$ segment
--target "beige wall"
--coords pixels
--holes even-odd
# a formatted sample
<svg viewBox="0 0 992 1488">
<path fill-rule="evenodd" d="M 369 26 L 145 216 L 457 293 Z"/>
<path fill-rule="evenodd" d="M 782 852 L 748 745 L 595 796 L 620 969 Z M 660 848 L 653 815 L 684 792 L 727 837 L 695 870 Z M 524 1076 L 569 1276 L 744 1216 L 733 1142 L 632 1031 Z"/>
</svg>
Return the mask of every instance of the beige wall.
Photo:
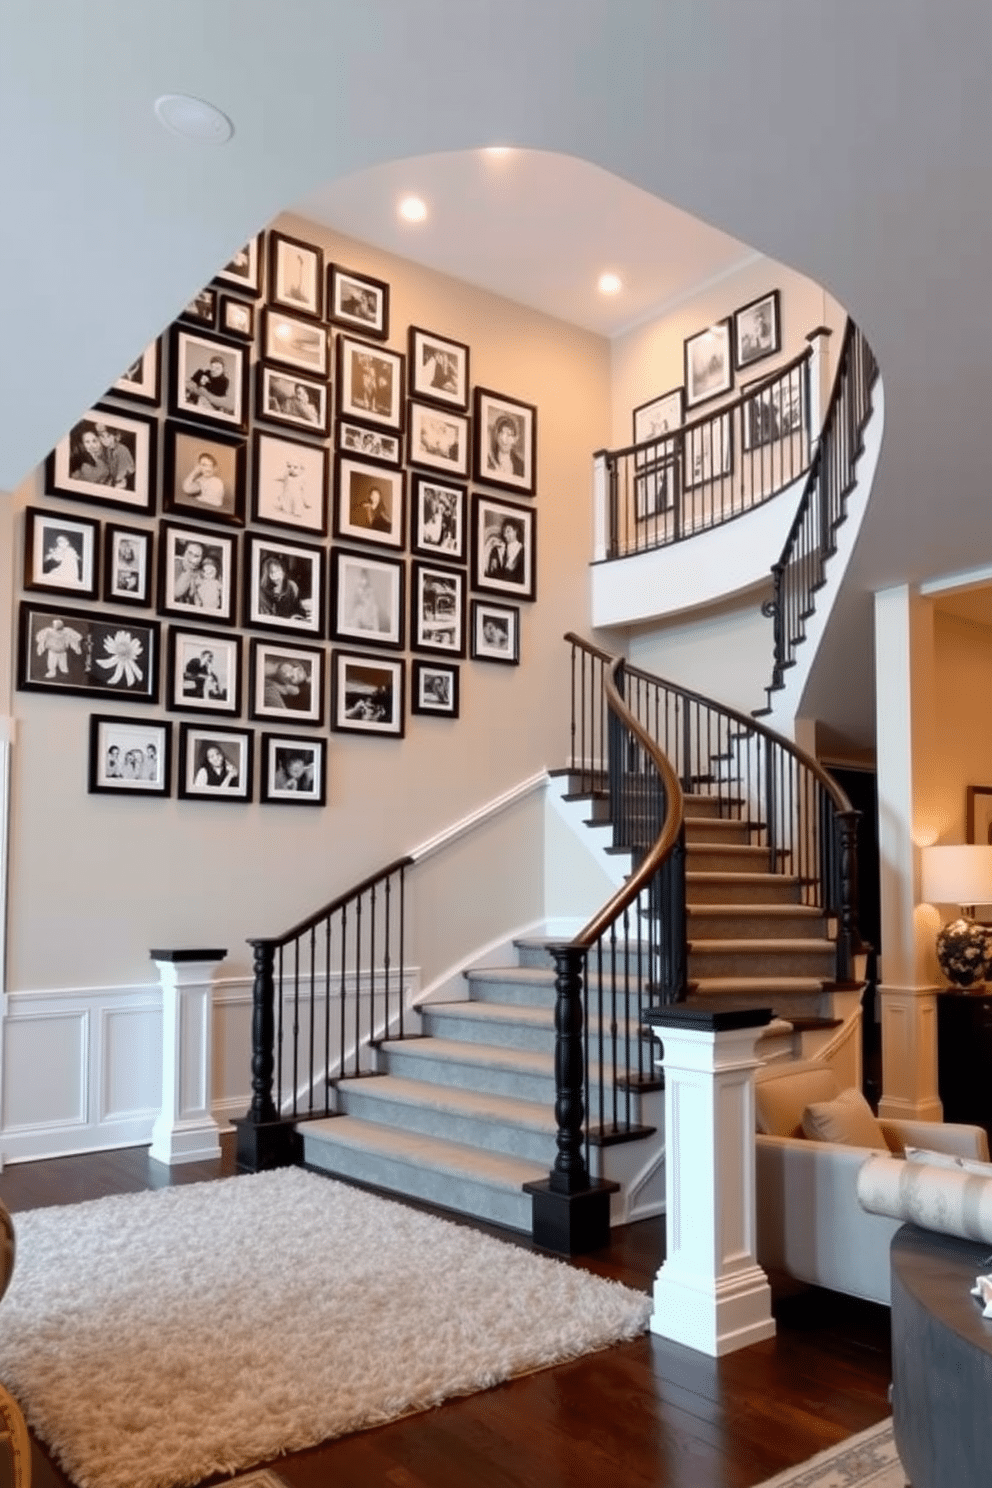
<svg viewBox="0 0 992 1488">
<path fill-rule="evenodd" d="M 602 339 L 291 217 L 278 225 L 323 247 L 328 258 L 390 282 L 390 347 L 405 351 L 407 326 L 414 323 L 465 342 L 471 347 L 471 381 L 538 405 L 538 602 L 522 608 L 520 669 L 463 661 L 460 721 L 408 716 L 405 740 L 329 736 L 328 806 L 323 810 L 90 796 L 86 791 L 89 713 L 117 711 L 112 702 L 14 692 L 12 708 L 19 728 L 13 764 L 9 986 L 15 989 L 74 987 L 150 980 L 149 947 L 227 946 L 231 975 L 248 969 L 246 936 L 276 933 L 350 884 L 543 767 L 563 763 L 568 745 L 568 674 L 563 632 L 588 626 L 587 564 L 591 549 L 590 453 L 609 440 L 609 347 Z M 81 511 L 79 504 L 45 497 L 39 471 L 14 495 L 16 546 L 22 542 L 21 507 L 36 502 Z M 488 885 L 490 895 L 513 877 L 510 865 Z M 134 716 L 161 716 L 162 710 L 136 706 Z M 444 914 L 459 915 L 457 896 L 446 901 Z M 87 514 L 110 519 L 115 512 L 93 506 Z"/>
</svg>

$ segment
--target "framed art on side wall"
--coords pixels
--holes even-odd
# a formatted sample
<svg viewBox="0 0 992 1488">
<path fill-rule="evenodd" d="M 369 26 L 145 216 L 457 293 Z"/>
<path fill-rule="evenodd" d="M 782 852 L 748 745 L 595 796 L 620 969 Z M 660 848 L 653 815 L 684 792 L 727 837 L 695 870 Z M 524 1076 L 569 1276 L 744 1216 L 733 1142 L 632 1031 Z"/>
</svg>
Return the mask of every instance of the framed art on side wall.
<svg viewBox="0 0 992 1488">
<path fill-rule="evenodd" d="M 293 375 L 259 362 L 255 370 L 256 384 L 256 418 L 290 427 L 301 433 L 326 438 L 329 433 L 329 387 L 326 382 L 314 380 L 301 374 Z"/>
<path fill-rule="evenodd" d="M 520 660 L 520 607 L 492 603 L 485 600 L 473 599 L 471 609 L 471 657 L 475 660 L 489 661 L 511 665 L 518 665 Z"/>
<path fill-rule="evenodd" d="M 976 785 L 968 785 L 967 790 L 966 808 L 967 814 L 967 840 L 968 844 L 992 845 L 992 786 Z"/>
<path fill-rule="evenodd" d="M 418 715 L 431 715 L 455 718 L 459 716 L 459 669 L 457 665 L 419 659 L 413 659 L 412 664 L 411 687 L 411 713 Z"/>
<path fill-rule="evenodd" d="M 140 403 L 156 406 L 161 402 L 161 340 L 157 338 L 129 366 L 108 390 L 109 395 L 125 397 Z"/>
<path fill-rule="evenodd" d="M 241 437 L 167 420 L 165 426 L 165 440 L 163 470 L 163 510 L 172 513 L 179 512 L 188 518 L 209 520 L 235 526 L 243 526 L 245 515 L 245 441 Z"/>
<path fill-rule="evenodd" d="M 64 515 L 57 511 L 26 507 L 24 515 L 24 588 L 62 595 L 70 593 L 82 599 L 94 599 L 97 593 L 100 538 L 100 524 L 96 521 Z"/>
<path fill-rule="evenodd" d="M 86 413 L 59 442 L 46 461 L 46 493 L 130 509 L 152 515 L 155 508 L 154 492 L 157 422 L 152 418 L 99 404 Z"/>
<path fill-rule="evenodd" d="M 119 617 L 97 618 L 95 614 L 21 601 L 19 617 L 17 686 L 20 690 L 58 692 L 82 696 L 102 693 L 137 702 L 154 703 L 158 697 L 160 627 L 157 621 Z"/>
<path fill-rule="evenodd" d="M 325 654 L 323 649 L 285 642 L 274 643 L 254 636 L 251 641 L 249 709 L 250 717 L 258 720 L 271 719 L 289 727 L 324 723 L 324 680 Z"/>
<path fill-rule="evenodd" d="M 473 494 L 472 589 L 492 591 L 525 600 L 536 599 L 536 512 L 532 508 L 477 492 Z"/>
<path fill-rule="evenodd" d="M 233 535 L 163 521 L 159 534 L 159 564 L 158 605 L 159 613 L 230 625 L 235 623 L 235 604 L 237 569 L 237 544 Z"/>
<path fill-rule="evenodd" d="M 733 364 L 731 342 L 731 322 L 729 317 L 684 340 L 685 402 L 689 408 L 730 391 L 733 386 Z"/>
<path fill-rule="evenodd" d="M 524 495 L 534 495 L 536 486 L 537 410 L 535 406 L 477 386 L 474 392 L 473 430 L 474 434 L 474 477 L 477 481 L 506 488 Z"/>
<path fill-rule="evenodd" d="M 107 523 L 104 530 L 104 569 L 103 598 L 104 602 L 148 607 L 152 601 L 154 535 L 151 531 L 130 526 Z"/>
<path fill-rule="evenodd" d="M 467 559 L 466 526 L 466 487 L 421 474 L 413 474 L 411 492 L 411 549 L 423 557 L 462 562 Z"/>
<path fill-rule="evenodd" d="M 258 298 L 262 289 L 262 268 L 261 233 L 249 240 L 214 277 L 216 283 L 230 286 L 254 298 Z"/>
<path fill-rule="evenodd" d="M 411 395 L 465 412 L 469 403 L 469 346 L 412 325 L 409 329 L 409 343 L 408 358 Z"/>
<path fill-rule="evenodd" d="M 209 723 L 183 723 L 180 727 L 180 750 L 178 796 L 185 799 L 213 799 L 226 802 L 247 802 L 252 798 L 253 732 Z"/>
<path fill-rule="evenodd" d="M 327 529 L 327 453 L 326 448 L 256 430 L 254 435 L 252 521 L 323 535 Z"/>
<path fill-rule="evenodd" d="M 469 419 L 463 415 L 411 401 L 409 405 L 408 458 L 410 463 L 458 477 L 468 475 L 469 445 Z"/>
<path fill-rule="evenodd" d="M 323 255 L 320 248 L 277 231 L 271 231 L 268 236 L 269 260 L 268 300 L 273 306 L 319 318 L 323 312 Z"/>
<path fill-rule="evenodd" d="M 312 376 L 327 380 L 329 365 L 328 332 L 326 327 L 316 322 L 267 308 L 262 311 L 262 357 L 266 360 L 306 372 Z"/>
<path fill-rule="evenodd" d="M 389 339 L 389 285 L 382 281 L 349 270 L 332 263 L 327 270 L 327 315 L 330 320 L 352 328 L 364 336 L 379 340 Z"/>
<path fill-rule="evenodd" d="M 399 737 L 404 735 L 404 663 L 402 658 L 377 657 L 337 650 L 332 651 L 332 689 L 331 728 L 335 731 Z"/>
<path fill-rule="evenodd" d="M 196 332 L 182 325 L 174 325 L 170 333 L 169 414 L 222 425 L 243 433 L 247 425 L 248 347 Z"/>
<path fill-rule="evenodd" d="M 331 553 L 331 630 L 336 638 L 395 648 L 402 647 L 404 640 L 404 591 L 405 567 L 402 561 L 347 551 L 336 547 Z"/>
<path fill-rule="evenodd" d="M 735 364 L 738 369 L 742 369 L 766 357 L 776 353 L 781 349 L 780 292 L 776 290 L 736 310 L 734 317 L 735 347 Z"/>
<path fill-rule="evenodd" d="M 335 536 L 401 549 L 404 545 L 404 471 L 380 467 L 340 456 L 336 458 L 334 529 Z"/>
<path fill-rule="evenodd" d="M 411 568 L 411 645 L 415 650 L 443 653 L 454 656 L 465 656 L 465 572 L 461 570 L 415 561 Z"/>
<path fill-rule="evenodd" d="M 177 626 L 169 626 L 166 707 L 171 711 L 211 712 L 237 717 L 241 710 L 241 636 L 190 630 Z"/>
<path fill-rule="evenodd" d="M 243 621 L 249 626 L 319 637 L 324 633 L 323 549 L 306 544 L 288 542 L 276 537 L 250 535 L 247 540 Z"/>
<path fill-rule="evenodd" d="M 303 806 L 323 806 L 326 801 L 326 741 L 320 738 L 264 732 L 261 737 L 261 784 L 260 799 L 261 803 Z"/>
<path fill-rule="evenodd" d="M 342 417 L 395 429 L 402 429 L 404 402 L 404 356 L 383 347 L 368 344 L 342 333 L 337 336 L 337 412 Z"/>
<path fill-rule="evenodd" d="M 91 794 L 158 796 L 164 797 L 170 795 L 172 726 L 169 722 L 140 720 L 121 716 L 94 714 L 90 716 L 88 789 Z"/>
</svg>

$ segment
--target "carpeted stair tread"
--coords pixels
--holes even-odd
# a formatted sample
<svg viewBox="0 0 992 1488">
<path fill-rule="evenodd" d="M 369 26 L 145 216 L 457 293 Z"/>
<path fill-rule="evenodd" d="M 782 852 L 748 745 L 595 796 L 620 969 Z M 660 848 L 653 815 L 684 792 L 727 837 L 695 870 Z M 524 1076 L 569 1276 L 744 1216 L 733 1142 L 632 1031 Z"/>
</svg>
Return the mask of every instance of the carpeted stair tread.
<svg viewBox="0 0 992 1488">
<path fill-rule="evenodd" d="M 349 1089 L 361 1084 L 363 1096 L 367 1099 L 430 1108 L 441 1113 L 509 1123 L 555 1134 L 557 1130 L 552 1108 L 546 1104 L 447 1086 L 441 1086 L 391 1075 L 344 1082 Z"/>
<path fill-rule="evenodd" d="M 508 1157 L 483 1149 L 470 1147 L 417 1133 L 412 1133 L 347 1116 L 339 1116 L 306 1123 L 302 1132 L 308 1139 L 376 1154 L 391 1161 L 448 1173 L 490 1186 L 517 1190 L 526 1182 L 541 1181 L 549 1176 L 545 1165 Z"/>
<path fill-rule="evenodd" d="M 708 903 L 687 905 L 687 914 L 692 918 L 697 917 L 701 919 L 714 918 L 731 913 L 741 915 L 749 910 L 760 916 L 772 916 L 776 918 L 798 920 L 816 920 L 824 918 L 824 910 L 814 905 L 768 903 L 752 906 L 744 906 L 733 904 Z"/>
<path fill-rule="evenodd" d="M 469 969 L 464 973 L 467 982 L 500 980 L 511 983 L 522 983 L 530 985 L 554 986 L 555 972 L 553 967 L 515 966 L 482 966 Z M 424 1011 L 429 1011 L 433 1004 L 426 1003 L 422 1005 Z M 438 1004 L 446 1007 L 452 1004 Z"/>
<path fill-rule="evenodd" d="M 782 977 L 771 975 L 752 977 L 740 976 L 691 979 L 690 986 L 692 992 L 701 996 L 722 996 L 732 994 L 753 994 L 757 996 L 769 993 L 804 995 L 823 993 L 828 983 L 824 978 L 812 977 Z"/>
<path fill-rule="evenodd" d="M 753 937 L 721 938 L 698 937 L 688 941 L 689 952 L 694 950 L 730 954 L 734 953 L 753 954 L 761 952 L 787 954 L 798 951 L 819 952 L 830 954 L 835 950 L 834 942 L 826 938 L 802 937 L 775 937 L 771 938 Z"/>
<path fill-rule="evenodd" d="M 522 1024 L 543 1029 L 553 1024 L 553 1006 L 542 1007 L 508 1003 L 462 1001 L 422 1004 L 420 1011 L 426 1015 L 431 1015 L 455 1017 L 463 1020 L 489 1024 Z"/>
<path fill-rule="evenodd" d="M 554 1058 L 551 1054 L 519 1049 L 502 1049 L 496 1046 L 469 1043 L 435 1037 L 421 1039 L 384 1041 L 379 1047 L 387 1053 L 394 1050 L 408 1058 L 429 1061 L 449 1061 L 461 1064 L 471 1063 L 483 1066 L 544 1076 L 554 1074 Z"/>
<path fill-rule="evenodd" d="M 729 886 L 742 881 L 748 884 L 767 883 L 769 879 L 794 885 L 798 885 L 800 881 L 797 875 L 781 874 L 743 870 L 717 870 L 687 869 L 686 876 L 687 882 L 697 881 L 708 884 L 725 884 Z"/>
</svg>

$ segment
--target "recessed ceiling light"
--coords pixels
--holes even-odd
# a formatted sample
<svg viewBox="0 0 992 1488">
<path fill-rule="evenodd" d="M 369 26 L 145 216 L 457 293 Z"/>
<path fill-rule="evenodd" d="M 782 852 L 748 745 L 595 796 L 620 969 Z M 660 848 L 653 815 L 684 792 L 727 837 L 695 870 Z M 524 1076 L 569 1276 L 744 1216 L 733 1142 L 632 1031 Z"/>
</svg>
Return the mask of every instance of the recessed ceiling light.
<svg viewBox="0 0 992 1488">
<path fill-rule="evenodd" d="M 505 157 L 512 153 L 510 147 L 504 147 L 495 146 L 486 148 L 485 153 L 491 157 Z"/>
<path fill-rule="evenodd" d="M 614 273 L 608 272 L 602 274 L 598 281 L 598 287 L 601 293 L 611 295 L 618 293 L 622 287 L 622 282 L 619 277 Z"/>
<path fill-rule="evenodd" d="M 199 143 L 222 144 L 230 140 L 234 132 L 234 125 L 227 116 L 209 102 L 183 94 L 168 94 L 160 96 L 155 102 L 154 110 L 159 122 L 172 133 L 191 141 Z"/>
<path fill-rule="evenodd" d="M 419 222 L 425 219 L 427 214 L 427 206 L 421 198 L 411 195 L 402 199 L 399 204 L 399 214 L 406 220 L 412 222 Z"/>
</svg>

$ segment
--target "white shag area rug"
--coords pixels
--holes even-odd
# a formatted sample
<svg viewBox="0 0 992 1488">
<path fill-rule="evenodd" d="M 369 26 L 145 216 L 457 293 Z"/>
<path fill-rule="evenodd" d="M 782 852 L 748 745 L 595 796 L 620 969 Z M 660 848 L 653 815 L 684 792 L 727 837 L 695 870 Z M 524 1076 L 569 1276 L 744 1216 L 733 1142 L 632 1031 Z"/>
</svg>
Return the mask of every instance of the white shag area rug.
<svg viewBox="0 0 992 1488">
<path fill-rule="evenodd" d="M 762 1484 L 759 1488 L 907 1488 L 906 1475 L 900 1463 L 894 1440 L 892 1418 L 888 1419 L 852 1437 Z"/>
<path fill-rule="evenodd" d="M 79 1488 L 170 1488 L 238 1470 L 600 1348 L 644 1331 L 651 1311 L 651 1297 L 476 1232 L 298 1169 L 283 1170 L 15 1214 L 18 1260 L 10 1288 L 0 1307 L 0 1378 L 21 1405 L 30 1424 Z"/>
</svg>

